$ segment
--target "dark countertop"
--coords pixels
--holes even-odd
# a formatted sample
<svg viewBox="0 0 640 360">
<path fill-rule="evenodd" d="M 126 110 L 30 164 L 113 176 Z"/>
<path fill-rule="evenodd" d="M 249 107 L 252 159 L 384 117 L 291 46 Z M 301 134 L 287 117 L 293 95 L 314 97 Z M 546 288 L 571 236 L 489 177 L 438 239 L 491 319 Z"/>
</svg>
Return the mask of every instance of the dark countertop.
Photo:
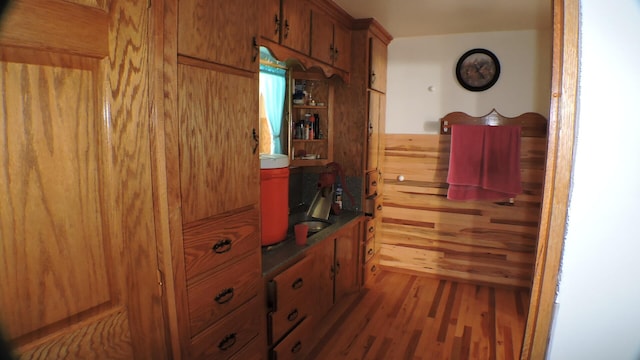
<svg viewBox="0 0 640 360">
<path fill-rule="evenodd" d="M 289 220 L 289 227 L 286 239 L 279 243 L 272 245 L 262 247 L 262 271 L 263 277 L 268 277 L 276 273 L 277 270 L 289 266 L 299 259 L 302 258 L 305 252 L 318 243 L 337 232 L 344 226 L 353 221 L 363 214 L 358 212 L 342 210 L 339 215 L 331 215 L 328 219 L 331 225 L 314 234 L 310 234 L 307 240 L 307 244 L 303 246 L 295 244 L 295 236 L 293 232 L 293 225 L 297 222 L 305 219 L 305 213 L 299 213 L 290 215 Z"/>
</svg>

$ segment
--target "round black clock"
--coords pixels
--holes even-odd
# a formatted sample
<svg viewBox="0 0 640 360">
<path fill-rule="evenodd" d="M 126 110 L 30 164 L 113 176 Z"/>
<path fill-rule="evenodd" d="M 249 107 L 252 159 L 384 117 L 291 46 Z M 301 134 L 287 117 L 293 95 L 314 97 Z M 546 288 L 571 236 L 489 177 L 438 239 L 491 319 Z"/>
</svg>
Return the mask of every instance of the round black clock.
<svg viewBox="0 0 640 360">
<path fill-rule="evenodd" d="M 472 91 L 483 91 L 492 87 L 498 80 L 500 73 L 500 65 L 496 56 L 491 52 L 485 49 L 471 49 L 463 54 L 458 61 L 456 67 L 456 77 L 460 84 L 466 89 Z"/>
</svg>

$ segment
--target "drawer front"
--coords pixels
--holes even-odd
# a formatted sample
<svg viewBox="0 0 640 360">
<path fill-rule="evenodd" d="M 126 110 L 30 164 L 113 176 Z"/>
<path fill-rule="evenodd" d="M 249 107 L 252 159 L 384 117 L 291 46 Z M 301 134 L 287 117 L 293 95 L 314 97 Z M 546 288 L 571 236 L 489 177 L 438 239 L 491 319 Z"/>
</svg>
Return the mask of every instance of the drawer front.
<svg viewBox="0 0 640 360">
<path fill-rule="evenodd" d="M 370 217 L 368 217 L 366 223 L 366 237 L 367 239 L 371 237 L 375 236 L 376 228 L 376 220 Z"/>
<path fill-rule="evenodd" d="M 216 359 L 225 360 L 230 359 L 241 350 L 255 338 L 257 338 L 260 331 L 261 323 L 260 319 L 263 313 L 261 310 L 262 303 L 258 301 L 258 297 L 237 309 L 227 316 L 192 339 L 191 344 L 189 359 Z"/>
<path fill-rule="evenodd" d="M 375 248 L 375 236 L 372 236 L 367 239 L 365 246 L 365 263 L 369 262 L 373 257 L 374 256 L 376 251 Z"/>
<path fill-rule="evenodd" d="M 274 354 L 273 358 L 280 360 L 288 360 L 305 359 L 311 349 L 312 343 L 312 323 L 311 318 L 306 318 L 272 350 Z"/>
<path fill-rule="evenodd" d="M 383 209 L 382 198 L 382 196 L 378 195 L 379 196 L 370 197 L 365 199 L 365 214 L 370 217 L 375 218 L 383 215 L 381 213 Z"/>
<path fill-rule="evenodd" d="M 373 196 L 377 194 L 378 181 L 378 172 L 379 171 L 375 170 L 367 173 L 366 178 L 367 178 L 366 193 L 366 197 L 368 197 Z"/>
<path fill-rule="evenodd" d="M 258 294 L 258 287 L 262 280 L 259 257 L 260 253 L 256 251 L 254 255 L 249 256 L 238 262 L 232 264 L 211 276 L 201 280 L 189 287 L 187 293 L 189 306 L 190 326 L 192 336 L 200 332 L 227 314 Z"/>
<path fill-rule="evenodd" d="M 271 301 L 275 305 L 273 310 L 269 315 L 269 320 L 271 331 L 270 342 L 275 343 L 288 331 L 305 317 L 309 314 L 313 298 L 313 287 L 311 283 L 311 277 L 313 273 L 313 257 L 306 257 L 282 273 L 274 277 L 272 285 L 275 287 L 275 301 Z"/>
<path fill-rule="evenodd" d="M 255 208 L 250 210 L 219 218 L 202 220 L 188 225 L 185 229 L 183 234 L 186 276 L 188 281 L 198 275 L 218 267 L 251 250 L 260 249 L 259 230 L 259 214 Z"/>
<path fill-rule="evenodd" d="M 260 341 L 260 337 L 257 337 L 230 358 L 230 360 L 267 360 L 268 351 L 265 347 L 264 343 Z"/>
<path fill-rule="evenodd" d="M 372 280 L 380 271 L 379 265 L 378 262 L 378 256 L 374 254 L 374 257 L 364 265 L 364 283 L 366 284 Z"/>
</svg>

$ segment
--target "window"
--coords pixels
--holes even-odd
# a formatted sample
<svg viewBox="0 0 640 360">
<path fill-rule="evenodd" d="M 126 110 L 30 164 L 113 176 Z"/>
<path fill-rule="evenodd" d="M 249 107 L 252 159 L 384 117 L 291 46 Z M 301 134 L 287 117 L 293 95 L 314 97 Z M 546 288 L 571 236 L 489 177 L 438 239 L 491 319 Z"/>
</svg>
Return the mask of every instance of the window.
<svg viewBox="0 0 640 360">
<path fill-rule="evenodd" d="M 273 154 L 287 154 L 287 143 L 288 129 L 286 125 L 285 110 L 286 87 L 287 71 L 286 64 L 278 61 L 269 53 L 268 49 L 261 47 L 260 55 L 261 55 L 259 80 L 260 98 L 260 153 Z"/>
</svg>

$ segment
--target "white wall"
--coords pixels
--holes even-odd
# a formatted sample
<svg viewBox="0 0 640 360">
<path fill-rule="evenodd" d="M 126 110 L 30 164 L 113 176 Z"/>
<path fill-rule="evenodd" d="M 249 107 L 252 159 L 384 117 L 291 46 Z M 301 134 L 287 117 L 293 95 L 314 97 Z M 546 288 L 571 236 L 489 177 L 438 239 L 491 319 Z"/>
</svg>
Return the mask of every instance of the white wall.
<svg viewBox="0 0 640 360">
<path fill-rule="evenodd" d="M 603 1 L 599 0 L 582 0 L 582 13 L 577 142 L 567 230 L 559 290 L 557 318 L 554 322 L 549 359 L 595 359 L 640 360 L 640 117 L 638 109 L 640 98 L 640 40 L 640 0 Z"/>
<path fill-rule="evenodd" d="M 475 116 L 481 116 L 488 113 L 494 108 L 503 115 L 513 117 L 525 112 L 533 111 L 548 116 L 550 96 L 552 32 L 539 32 L 529 31 L 477 33 L 406 38 L 394 39 L 389 46 L 386 127 L 386 133 L 405 133 L 409 134 L 438 133 L 440 118 L 452 111 L 462 111 Z M 482 92 L 471 92 L 460 86 L 455 76 L 455 66 L 461 55 L 472 48 L 484 48 L 490 50 L 498 57 L 501 67 L 501 74 L 497 83 L 491 88 Z"/>
</svg>

